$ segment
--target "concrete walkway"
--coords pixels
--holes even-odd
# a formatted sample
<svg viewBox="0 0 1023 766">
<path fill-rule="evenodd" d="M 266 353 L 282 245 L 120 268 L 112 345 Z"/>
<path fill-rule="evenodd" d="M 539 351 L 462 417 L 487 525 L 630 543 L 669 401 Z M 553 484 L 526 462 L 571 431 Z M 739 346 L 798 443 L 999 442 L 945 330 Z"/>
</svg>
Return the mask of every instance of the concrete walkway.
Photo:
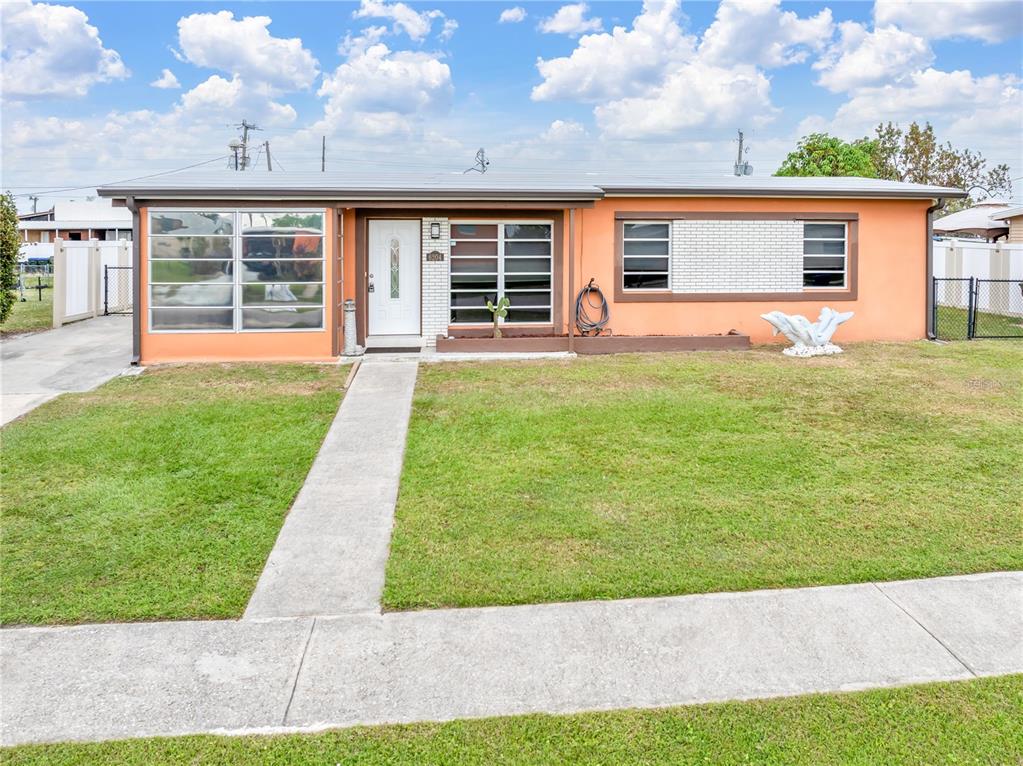
<svg viewBox="0 0 1023 766">
<path fill-rule="evenodd" d="M 131 364 L 131 316 L 107 316 L 74 323 L 61 328 L 0 341 L 0 357 L 3 361 L 0 376 L 0 424 L 4 424 L 30 411 L 62 393 L 73 391 L 88 391 L 114 377 Z"/>
<path fill-rule="evenodd" d="M 1 630 L 3 696 L 2 743 L 104 739 L 203 732 L 282 731 L 352 725 L 483 716 L 653 706 L 867 688 L 1023 671 L 1023 572 L 903 582 L 619 601 L 288 619 L 105 625 Z"/>
<path fill-rule="evenodd" d="M 370 613 L 379 611 L 417 368 L 416 361 L 366 362 L 361 365 L 299 494 L 288 515 L 244 615 L 246 619 Z"/>
</svg>

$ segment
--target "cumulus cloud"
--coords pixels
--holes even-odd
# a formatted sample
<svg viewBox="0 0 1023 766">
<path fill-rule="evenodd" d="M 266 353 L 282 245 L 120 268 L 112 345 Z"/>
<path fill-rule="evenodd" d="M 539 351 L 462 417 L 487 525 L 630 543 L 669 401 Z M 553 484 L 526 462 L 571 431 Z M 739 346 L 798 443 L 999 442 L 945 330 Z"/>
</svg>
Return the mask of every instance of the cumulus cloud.
<svg viewBox="0 0 1023 766">
<path fill-rule="evenodd" d="M 130 74 L 117 51 L 104 47 L 96 27 L 88 23 L 88 16 L 76 7 L 22 2 L 0 4 L 0 21 L 3 27 L 2 68 L 2 88 L 4 96 L 11 99 L 24 99 L 42 97 L 83 97 L 96 84 L 127 78 Z"/>
<path fill-rule="evenodd" d="M 150 83 L 151 86 L 160 89 L 177 89 L 181 87 L 180 83 L 177 78 L 171 70 L 163 68 L 160 77 Z"/>
<path fill-rule="evenodd" d="M 771 83 L 763 68 L 784 66 L 804 60 L 810 52 L 822 49 L 833 35 L 833 22 L 828 10 L 806 18 L 779 8 L 777 2 L 750 2 L 746 0 L 725 0 L 701 41 L 684 31 L 678 0 L 647 0 L 630 28 L 618 25 L 610 32 L 583 36 L 569 56 L 536 62 L 543 81 L 532 90 L 532 98 L 539 101 L 561 99 L 594 104 L 594 117 L 604 137 L 630 139 L 673 137 L 700 140 L 740 124 L 759 128 L 776 118 L 779 111 L 770 100 Z"/>
<path fill-rule="evenodd" d="M 583 36 L 569 56 L 545 60 L 538 59 L 537 66 L 543 81 L 532 89 L 532 99 L 539 101 L 563 99 L 587 102 L 598 102 L 627 95 L 638 91 L 642 92 L 662 81 L 665 70 L 691 59 L 695 51 L 695 38 L 684 34 L 678 20 L 678 1 L 659 2 L 647 1 L 641 14 L 635 18 L 631 30 L 617 25 L 611 32 Z"/>
<path fill-rule="evenodd" d="M 571 120 L 559 120 L 553 121 L 540 137 L 543 142 L 556 143 L 570 143 L 580 141 L 586 139 L 588 134 L 585 128 L 581 123 Z"/>
<path fill-rule="evenodd" d="M 661 85 L 644 95 L 619 99 L 597 106 L 594 111 L 597 123 L 605 136 L 616 138 L 651 138 L 684 135 L 691 136 L 708 135 L 707 131 L 731 130 L 737 125 L 760 127 L 773 119 L 778 110 L 772 106 L 770 98 L 770 82 L 761 71 L 751 66 L 720 67 L 695 61 L 672 71 Z"/>
<path fill-rule="evenodd" d="M 364 135 L 380 136 L 411 133 L 427 116 L 443 114 L 449 109 L 453 92 L 450 69 L 440 54 L 416 51 L 393 51 L 383 42 L 370 42 L 360 37 L 346 40 L 348 59 L 331 74 L 326 75 L 317 94 L 326 100 L 323 118 L 312 129 L 334 132 L 339 129 Z"/>
<path fill-rule="evenodd" d="M 178 22 L 179 49 L 181 59 L 198 66 L 218 69 L 232 75 L 238 75 L 249 83 L 265 85 L 281 91 L 302 89 L 311 86 L 319 72 L 317 59 L 304 47 L 301 38 L 279 38 L 271 35 L 268 28 L 272 19 L 267 16 L 255 16 L 236 19 L 231 11 L 221 11 L 216 13 L 197 13 L 181 18 Z"/>
<path fill-rule="evenodd" d="M 769 67 L 779 67 L 804 61 L 811 51 L 819 51 L 828 43 L 833 33 L 831 9 L 824 9 L 815 16 L 802 18 L 792 11 L 781 11 L 780 0 L 722 0 L 717 10 L 714 20 L 703 35 L 699 51 L 702 60 L 710 64 L 751 64 Z"/>
<path fill-rule="evenodd" d="M 590 32 L 596 32 L 602 30 L 602 21 L 599 17 L 585 18 L 590 8 L 584 1 L 579 3 L 566 5 L 559 8 L 553 16 L 541 20 L 539 26 L 540 32 L 578 36 Z"/>
<path fill-rule="evenodd" d="M 441 39 L 449 39 L 458 25 L 456 21 L 446 20 L 445 14 L 439 10 L 431 10 L 419 12 L 402 2 L 388 3 L 381 0 L 362 0 L 359 8 L 353 14 L 353 18 L 372 18 L 389 19 L 394 23 L 392 28 L 395 33 L 403 32 L 416 41 L 423 41 L 430 33 L 435 20 L 445 20 L 441 33 Z"/>
<path fill-rule="evenodd" d="M 861 87 L 877 85 L 898 80 L 911 73 L 929 66 L 934 61 L 934 55 L 928 43 L 922 38 L 893 26 L 868 30 L 861 24 L 854 22 L 843 22 L 840 26 L 839 41 L 829 48 L 812 67 L 821 72 L 817 83 L 834 92 L 845 92 Z"/>
<path fill-rule="evenodd" d="M 1016 0 L 876 0 L 874 7 L 874 21 L 877 26 L 897 25 L 903 29 L 930 39 L 971 38 L 990 43 L 1003 42 L 1020 33 L 1023 28 L 1023 4 Z"/>
<path fill-rule="evenodd" d="M 518 6 L 510 8 L 504 9 L 499 16 L 499 23 L 517 23 L 521 22 L 526 18 L 527 14 L 526 10 L 521 7 Z"/>
</svg>

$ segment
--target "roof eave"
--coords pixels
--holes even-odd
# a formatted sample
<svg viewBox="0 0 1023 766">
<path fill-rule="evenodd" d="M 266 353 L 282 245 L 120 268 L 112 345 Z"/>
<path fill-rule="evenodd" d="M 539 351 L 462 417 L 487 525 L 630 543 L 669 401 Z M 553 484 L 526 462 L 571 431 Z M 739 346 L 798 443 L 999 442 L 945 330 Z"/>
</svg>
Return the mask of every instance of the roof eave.
<svg viewBox="0 0 1023 766">
<path fill-rule="evenodd" d="M 913 199 L 964 198 L 968 196 L 964 191 L 948 189 L 937 189 L 913 191 L 879 190 L 866 190 L 860 191 L 840 190 L 760 189 L 737 190 L 718 188 L 679 189 L 667 187 L 622 187 L 604 186 L 604 192 L 607 197 L 731 197 L 807 198 L 878 199 Z"/>
<path fill-rule="evenodd" d="M 577 190 L 561 191 L 525 190 L 521 192 L 502 190 L 439 190 L 359 189 L 317 190 L 230 188 L 215 189 L 207 188 L 158 188 L 130 189 L 106 187 L 96 190 L 100 196 L 116 199 L 124 199 L 130 196 L 142 199 L 216 199 L 220 200 L 279 199 L 343 202 L 405 202 L 412 203 L 420 201 L 470 202 L 482 200 L 500 202 L 591 202 L 604 196 L 599 190 Z"/>
</svg>

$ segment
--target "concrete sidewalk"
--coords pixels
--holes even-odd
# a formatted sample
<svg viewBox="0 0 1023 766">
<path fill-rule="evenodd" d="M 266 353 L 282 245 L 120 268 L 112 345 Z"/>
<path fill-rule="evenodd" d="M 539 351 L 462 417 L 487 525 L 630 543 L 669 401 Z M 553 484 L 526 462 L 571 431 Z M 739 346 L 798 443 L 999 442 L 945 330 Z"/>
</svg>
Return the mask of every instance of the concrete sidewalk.
<svg viewBox="0 0 1023 766">
<path fill-rule="evenodd" d="M 406 437 L 417 370 L 416 361 L 363 362 L 346 395 L 299 494 L 288 515 L 245 612 L 245 619 L 349 614 L 378 612 L 404 455 Z"/>
<path fill-rule="evenodd" d="M 64 392 L 87 391 L 111 379 L 130 365 L 132 351 L 131 316 L 106 316 L 65 325 L 61 328 L 0 341 L 2 368 L 0 375 L 0 424 L 5 424 Z"/>
<path fill-rule="evenodd" d="M 73 739 L 102 739 L 207 732 L 274 731 L 495 715 L 654 706 L 889 686 L 1023 671 L 1023 572 L 889 583 L 617 601 L 288 619 L 110 625 L 2 630 L 3 717 L 0 735 L 4 744 Z"/>
</svg>

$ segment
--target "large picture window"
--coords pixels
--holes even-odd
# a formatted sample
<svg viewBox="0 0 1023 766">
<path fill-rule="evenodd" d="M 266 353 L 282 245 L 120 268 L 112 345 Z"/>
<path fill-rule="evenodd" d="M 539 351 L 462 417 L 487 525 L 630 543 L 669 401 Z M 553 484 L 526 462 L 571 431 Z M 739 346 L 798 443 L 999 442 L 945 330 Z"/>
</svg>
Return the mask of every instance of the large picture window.
<svg viewBox="0 0 1023 766">
<path fill-rule="evenodd" d="M 623 289 L 628 290 L 665 290 L 669 289 L 670 267 L 671 223 L 662 221 L 658 222 L 628 221 L 623 223 Z"/>
<path fill-rule="evenodd" d="M 846 284 L 847 262 L 847 225 L 843 222 L 816 222 L 803 224 L 803 286 L 817 288 L 844 288 Z"/>
<path fill-rule="evenodd" d="M 151 331 L 258 331 L 323 329 L 324 294 L 323 211 L 193 210 L 153 210 L 149 217 L 149 327 Z"/>
<path fill-rule="evenodd" d="M 450 305 L 450 320 L 452 324 L 476 324 L 492 322 L 492 317 L 486 306 L 487 300 L 496 301 L 502 296 L 507 297 L 511 305 L 502 323 L 550 323 L 552 319 L 552 222 L 451 222 Z"/>
</svg>

